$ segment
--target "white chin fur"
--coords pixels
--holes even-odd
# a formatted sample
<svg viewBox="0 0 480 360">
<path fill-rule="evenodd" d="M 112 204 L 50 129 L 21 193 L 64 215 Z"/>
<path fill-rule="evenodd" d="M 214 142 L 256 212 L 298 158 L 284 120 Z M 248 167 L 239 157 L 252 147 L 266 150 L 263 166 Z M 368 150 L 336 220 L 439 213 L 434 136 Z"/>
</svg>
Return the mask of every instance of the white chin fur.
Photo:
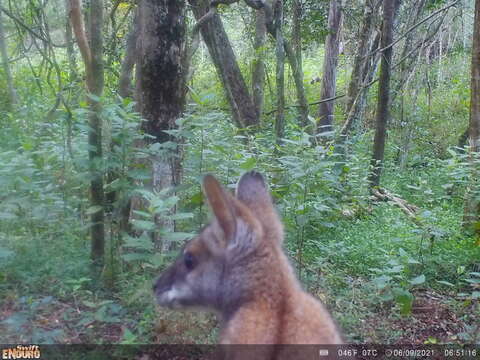
<svg viewBox="0 0 480 360">
<path fill-rule="evenodd" d="M 183 298 L 187 297 L 189 293 L 189 291 L 183 287 L 184 288 L 181 288 L 174 286 L 169 291 L 165 292 L 160 296 L 158 300 L 160 305 L 166 306 L 174 308 L 178 308 L 181 307 L 180 302 Z"/>
</svg>

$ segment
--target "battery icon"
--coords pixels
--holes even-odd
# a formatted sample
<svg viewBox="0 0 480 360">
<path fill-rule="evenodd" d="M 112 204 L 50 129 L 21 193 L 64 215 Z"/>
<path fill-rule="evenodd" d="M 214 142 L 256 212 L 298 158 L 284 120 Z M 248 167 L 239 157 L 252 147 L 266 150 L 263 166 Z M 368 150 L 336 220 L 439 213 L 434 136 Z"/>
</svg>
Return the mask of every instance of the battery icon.
<svg viewBox="0 0 480 360">
<path fill-rule="evenodd" d="M 328 349 L 320 349 L 319 352 L 319 356 L 328 356 L 329 354 L 329 353 Z"/>
</svg>

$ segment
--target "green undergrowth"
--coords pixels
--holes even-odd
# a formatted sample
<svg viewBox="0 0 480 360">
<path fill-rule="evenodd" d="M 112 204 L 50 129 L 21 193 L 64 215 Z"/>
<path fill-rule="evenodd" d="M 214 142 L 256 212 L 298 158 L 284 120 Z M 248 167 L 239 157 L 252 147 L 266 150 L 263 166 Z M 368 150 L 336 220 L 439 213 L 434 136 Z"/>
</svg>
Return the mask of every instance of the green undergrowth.
<svg viewBox="0 0 480 360">
<path fill-rule="evenodd" d="M 227 111 L 222 89 L 210 66 L 199 64 L 197 77 L 191 87 L 186 115 L 178 121 L 179 130 L 169 132 L 182 143 L 183 180 L 175 195 L 168 193 L 154 194 L 136 185 L 149 177 L 148 169 L 133 164 L 136 156 L 169 151 L 168 145 L 155 147 L 139 152 L 133 148 L 140 119 L 131 102 L 121 102 L 109 93 L 103 98 L 105 130 L 105 172 L 115 170 L 121 174 L 118 181 L 107 184 L 107 189 L 116 189 L 121 195 L 118 205 L 133 193 L 150 200 L 153 205 L 138 215 L 133 228 L 143 236 L 119 238 L 115 223 L 108 217 L 105 283 L 96 287 L 90 271 L 89 228 L 87 133 L 87 106 L 73 88 L 66 94 L 72 102 L 72 113 L 60 107 L 47 120 L 44 115 L 50 110 L 44 96 L 35 90 L 35 83 L 24 76 L 25 104 L 12 113 L 3 112 L 0 136 L 0 317 L 0 343 L 16 342 L 47 343 L 214 343 L 219 325 L 214 316 L 174 312 L 156 308 L 151 288 L 154 279 L 172 260 L 176 252 L 159 254 L 149 237 L 157 231 L 151 218 L 157 215 L 165 216 L 170 206 L 177 205 L 176 233 L 164 233 L 178 248 L 208 221 L 209 211 L 203 200 L 201 185 L 202 175 L 212 173 L 232 190 L 242 172 L 256 169 L 265 174 L 285 228 L 285 248 L 305 288 L 327 305 L 343 330 L 348 341 L 361 342 L 473 342 L 479 317 L 480 247 L 462 227 L 465 190 L 472 175 L 465 154 L 453 147 L 467 123 L 469 94 L 465 66 L 460 53 L 441 65 L 443 77 L 435 85 L 431 94 L 420 92 L 414 100 L 405 96 L 403 113 L 397 103 L 393 107 L 381 186 L 418 209 L 412 219 L 393 203 L 372 201 L 367 182 L 371 152 L 373 115 L 372 109 L 376 88 L 372 87 L 365 119 L 349 141 L 346 161 L 338 163 L 333 146 L 325 138 L 312 146 L 311 138 L 298 126 L 296 109 L 286 111 L 286 135 L 281 146 L 275 144 L 273 130 L 274 116 L 264 116 L 260 128 L 253 131 L 238 131 Z M 317 100 L 319 83 L 309 81 L 317 71 L 317 53 L 304 61 L 309 101 Z M 426 321 L 436 317 L 446 332 L 434 332 L 435 326 Z M 416 135 L 405 148 L 404 141 L 409 125 Z M 343 88 L 347 82 L 348 72 L 343 67 L 338 79 Z M 342 99 L 337 102 L 337 121 L 344 120 Z M 423 318 L 417 312 L 419 308 L 440 310 Z M 273 109 L 275 96 L 267 96 L 265 110 Z M 287 102 L 294 103 L 296 95 L 290 86 Z M 269 65 L 270 78 L 274 78 L 274 67 Z"/>
</svg>

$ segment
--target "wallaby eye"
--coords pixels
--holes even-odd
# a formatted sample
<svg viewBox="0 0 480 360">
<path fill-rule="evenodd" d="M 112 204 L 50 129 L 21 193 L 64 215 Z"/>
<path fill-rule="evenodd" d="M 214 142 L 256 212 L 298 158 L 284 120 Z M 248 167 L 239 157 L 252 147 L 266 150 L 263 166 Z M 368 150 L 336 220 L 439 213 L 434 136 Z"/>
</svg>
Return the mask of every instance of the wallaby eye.
<svg viewBox="0 0 480 360">
<path fill-rule="evenodd" d="M 195 264 L 195 260 L 192 254 L 188 252 L 187 251 L 184 255 L 184 259 L 185 267 L 188 269 L 186 270 L 191 270 L 194 268 Z"/>
</svg>

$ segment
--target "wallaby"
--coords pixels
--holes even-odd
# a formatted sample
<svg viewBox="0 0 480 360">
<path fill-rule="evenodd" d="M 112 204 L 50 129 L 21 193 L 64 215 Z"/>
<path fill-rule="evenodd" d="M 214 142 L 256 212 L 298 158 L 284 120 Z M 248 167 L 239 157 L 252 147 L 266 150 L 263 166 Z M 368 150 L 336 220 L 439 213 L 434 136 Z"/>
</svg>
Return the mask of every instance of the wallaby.
<svg viewBox="0 0 480 360">
<path fill-rule="evenodd" d="M 343 342 L 337 327 L 326 309 L 321 303 L 302 289 L 287 258 L 282 250 L 283 228 L 262 175 L 253 171 L 243 175 L 238 183 L 235 197 L 225 190 L 213 176 L 207 174 L 203 181 L 203 189 L 214 216 L 213 221 L 201 231 L 199 235 L 187 243 L 178 259 L 159 278 L 153 287 L 159 305 L 173 308 L 196 307 L 218 312 L 221 318 L 220 344 L 339 344 Z M 261 358 L 281 358 L 278 353 L 271 354 Z"/>
</svg>

